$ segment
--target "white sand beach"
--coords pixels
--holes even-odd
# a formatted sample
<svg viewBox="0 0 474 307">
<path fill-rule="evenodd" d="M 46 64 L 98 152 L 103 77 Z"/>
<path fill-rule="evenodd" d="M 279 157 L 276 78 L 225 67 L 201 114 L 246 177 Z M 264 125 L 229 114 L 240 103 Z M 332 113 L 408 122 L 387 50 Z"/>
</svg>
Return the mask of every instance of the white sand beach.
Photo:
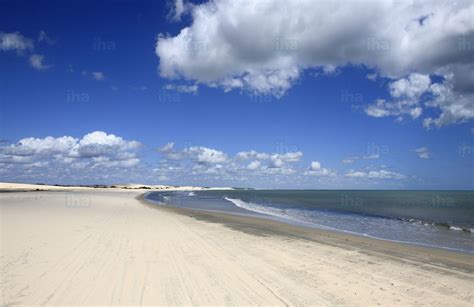
<svg viewBox="0 0 474 307">
<path fill-rule="evenodd" d="M 145 190 L 68 188 L 52 191 L 6 192 L 0 194 L 1 305 L 93 305 L 102 304 L 135 305 L 330 305 L 336 304 L 383 305 L 431 305 L 472 306 L 474 299 L 474 259 L 472 255 L 433 250 L 374 240 L 302 230 L 300 235 L 292 235 L 292 228 L 275 222 L 265 222 L 255 219 L 181 212 L 144 204 L 139 197 Z"/>
</svg>

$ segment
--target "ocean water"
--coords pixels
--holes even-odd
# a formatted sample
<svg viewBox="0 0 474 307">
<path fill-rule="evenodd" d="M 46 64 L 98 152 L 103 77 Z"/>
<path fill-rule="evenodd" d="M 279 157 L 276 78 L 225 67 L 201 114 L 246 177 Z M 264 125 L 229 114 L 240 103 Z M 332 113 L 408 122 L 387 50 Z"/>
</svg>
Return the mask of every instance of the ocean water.
<svg viewBox="0 0 474 307">
<path fill-rule="evenodd" d="M 380 239 L 474 253 L 474 191 L 378 191 L 292 190 L 210 190 L 208 191 L 182 192 L 151 192 L 146 195 L 146 199 L 161 204 L 172 206 L 261 217 L 307 227 L 327 229 Z"/>
</svg>

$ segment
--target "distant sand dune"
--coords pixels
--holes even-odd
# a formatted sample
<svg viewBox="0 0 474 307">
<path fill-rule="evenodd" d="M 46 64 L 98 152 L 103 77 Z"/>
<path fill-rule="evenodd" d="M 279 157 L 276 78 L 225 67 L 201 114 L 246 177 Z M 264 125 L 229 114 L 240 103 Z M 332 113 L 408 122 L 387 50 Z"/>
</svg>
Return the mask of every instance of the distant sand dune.
<svg viewBox="0 0 474 307">
<path fill-rule="evenodd" d="M 90 190 L 100 188 L 100 189 L 109 188 L 109 190 L 114 191 L 122 189 L 147 190 L 149 189 L 158 190 L 181 190 L 190 191 L 195 190 L 210 189 L 208 188 L 197 187 L 189 186 L 179 186 L 157 185 L 135 184 L 118 184 L 110 185 L 82 186 L 53 185 L 43 184 L 36 184 L 14 183 L 0 182 L 0 192 L 5 191 L 34 191 L 38 190 L 45 191 L 53 191 Z"/>
</svg>

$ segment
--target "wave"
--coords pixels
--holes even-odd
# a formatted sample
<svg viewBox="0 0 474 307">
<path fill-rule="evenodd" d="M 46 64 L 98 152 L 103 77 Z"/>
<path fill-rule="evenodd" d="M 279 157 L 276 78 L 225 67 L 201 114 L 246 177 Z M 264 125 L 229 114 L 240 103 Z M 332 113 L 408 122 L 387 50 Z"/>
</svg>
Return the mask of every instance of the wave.
<svg viewBox="0 0 474 307">
<path fill-rule="evenodd" d="M 336 228 L 315 223 L 312 221 L 305 220 L 304 218 L 300 218 L 288 213 L 291 211 L 295 212 L 297 210 L 293 209 L 285 210 L 267 206 L 265 206 L 253 203 L 248 203 L 239 199 L 235 199 L 224 197 L 224 199 L 231 202 L 237 206 L 237 207 L 258 213 L 272 216 L 276 217 L 281 218 L 295 222 L 302 223 L 312 226 L 316 226 L 320 228 L 339 231 L 352 234 L 360 235 L 360 233 L 350 231 Z"/>
<path fill-rule="evenodd" d="M 226 196 L 224 199 L 233 203 L 238 207 L 251 211 L 286 219 L 297 222 L 308 223 L 319 227 L 353 233 L 367 235 L 367 234 L 343 230 L 319 224 L 311 220 L 311 218 L 304 213 L 305 209 L 282 209 L 264 205 L 243 201 L 239 199 L 233 199 Z M 407 218 L 393 218 L 381 216 L 372 216 L 375 217 L 392 220 L 397 220 L 419 225 L 440 227 L 448 230 L 457 231 L 462 231 L 468 233 L 474 233 L 474 229 L 453 225 L 446 223 L 442 223 L 430 222 L 417 219 Z"/>
<path fill-rule="evenodd" d="M 322 229 L 388 241 L 440 248 L 474 254 L 474 230 L 471 225 L 464 225 L 451 222 L 447 222 L 452 215 L 448 215 L 445 221 L 424 220 L 416 218 L 410 218 L 369 214 L 362 212 L 352 212 L 343 210 L 309 207 L 305 199 L 286 197 L 275 202 L 270 196 L 270 203 L 262 198 L 257 201 L 249 201 L 244 198 L 248 194 L 238 191 L 244 196 L 234 195 L 239 193 L 203 193 L 206 198 L 202 197 L 201 192 L 188 191 L 186 192 L 153 192 L 145 195 L 145 199 L 163 205 L 174 205 L 193 209 L 255 216 L 261 214 L 265 218 L 306 227 Z M 331 207 L 326 205 L 321 201 L 322 207 Z M 285 205 L 287 199 L 289 200 L 289 204 Z M 210 205 L 206 206 L 209 201 Z"/>
<path fill-rule="evenodd" d="M 238 207 L 246 210 L 279 218 L 295 222 L 312 227 L 331 230 L 345 233 L 367 237 L 375 239 L 400 243 L 419 245 L 429 247 L 440 248 L 455 251 L 468 252 L 466 253 L 474 254 L 474 250 L 470 248 L 458 248 L 446 246 L 442 244 L 431 242 L 412 241 L 410 240 L 394 238 L 367 233 L 360 231 L 353 231 L 319 224 L 312 220 L 311 212 L 305 213 L 306 209 L 293 209 L 277 208 L 243 201 L 239 199 L 233 199 L 225 196 L 224 199 L 231 202 Z M 457 232 L 461 230 L 461 231 L 473 233 L 473 229 L 468 229 L 452 226 L 443 228 L 453 230 Z M 412 220 L 411 223 L 428 226 L 429 225 L 437 226 L 433 223 L 422 223 L 418 221 Z M 402 221 L 402 219 L 398 219 L 384 218 L 388 221 Z M 403 219 L 406 223 L 410 221 Z M 323 214 L 325 213 L 321 212 L 319 213 Z"/>
</svg>

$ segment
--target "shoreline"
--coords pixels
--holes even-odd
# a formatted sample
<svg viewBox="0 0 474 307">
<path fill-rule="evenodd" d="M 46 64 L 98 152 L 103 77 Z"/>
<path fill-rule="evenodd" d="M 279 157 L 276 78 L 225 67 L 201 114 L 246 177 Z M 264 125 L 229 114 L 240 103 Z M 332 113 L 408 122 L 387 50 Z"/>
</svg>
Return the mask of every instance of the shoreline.
<svg viewBox="0 0 474 307">
<path fill-rule="evenodd" d="M 254 211 L 249 211 L 248 215 L 239 213 L 204 209 L 200 209 L 180 207 L 175 207 L 164 204 L 152 199 L 146 198 L 147 195 L 151 193 L 160 192 L 161 191 L 150 191 L 142 194 L 142 199 L 146 202 L 154 204 L 163 207 L 195 211 L 213 214 L 221 214 L 235 216 L 240 216 L 254 218 L 261 220 L 267 220 L 293 226 L 299 228 L 310 229 L 318 231 L 332 232 L 344 235 L 386 242 L 390 242 L 398 244 L 420 247 L 429 249 L 449 251 L 456 253 L 466 254 L 474 256 L 474 251 L 470 251 L 461 249 L 414 242 L 390 239 L 367 235 L 360 233 L 343 230 L 327 226 L 316 225 L 316 226 L 306 222 L 265 214 L 266 213 L 250 214 Z"/>
<path fill-rule="evenodd" d="M 395 259 L 402 259 L 420 262 L 424 262 L 428 260 L 432 264 L 439 265 L 440 268 L 447 267 L 452 268 L 454 267 L 466 273 L 474 273 L 474 254 L 468 252 L 438 247 L 421 245 L 405 242 L 400 242 L 373 237 L 369 237 L 356 234 L 347 233 L 342 231 L 320 229 L 292 224 L 254 216 L 248 216 L 230 213 L 185 208 L 181 208 L 169 206 L 148 200 L 144 197 L 150 192 L 140 194 L 135 198 L 143 204 L 151 208 L 182 214 L 196 219 L 202 221 L 221 224 L 231 229 L 256 235 L 271 235 L 296 239 L 307 240 L 348 249 L 359 249 L 364 252 L 371 254 L 380 254 Z"/>
<path fill-rule="evenodd" d="M 0 227 L 2 234 L 0 248 L 0 305 L 206 305 L 273 305 L 277 306 L 342 305 L 445 305 L 470 306 L 474 297 L 474 258 L 467 254 L 423 248 L 336 233 L 331 231 L 308 229 L 262 219 L 154 205 L 142 199 L 147 190 L 94 189 L 84 190 L 67 189 L 62 191 L 43 191 L 0 193 Z"/>
</svg>

